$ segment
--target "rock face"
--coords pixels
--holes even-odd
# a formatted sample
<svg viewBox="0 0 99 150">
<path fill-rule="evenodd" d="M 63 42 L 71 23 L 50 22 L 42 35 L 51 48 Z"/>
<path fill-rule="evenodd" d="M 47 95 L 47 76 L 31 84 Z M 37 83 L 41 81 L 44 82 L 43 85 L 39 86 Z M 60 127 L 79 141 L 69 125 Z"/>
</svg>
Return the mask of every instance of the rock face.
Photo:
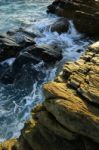
<svg viewBox="0 0 99 150">
<path fill-rule="evenodd" d="M 19 43 L 22 45 L 20 46 L 19 47 L 18 51 L 15 45 L 15 47 L 10 47 L 6 45 L 8 47 L 4 49 L 3 48 L 3 54 L 1 49 L 1 53 L 2 53 L 0 56 L 2 57 L 1 59 L 2 61 L 5 57 L 6 55 L 6 58 L 13 57 L 11 56 L 17 57 L 11 66 L 6 65 L 8 64 L 2 65 L 0 66 L 1 68 L 0 73 L 0 82 L 4 83 L 5 84 L 11 84 L 15 82 L 13 81 L 17 81 L 21 78 L 20 77 L 22 78 L 22 75 L 26 75 L 25 74 L 25 68 L 27 71 L 29 67 L 30 69 L 29 73 L 30 72 L 32 72 L 34 80 L 36 76 L 37 78 L 37 74 L 38 74 L 35 68 L 31 67 L 31 69 L 30 67 L 31 65 L 35 65 L 43 61 L 45 66 L 53 65 L 54 64 L 58 61 L 62 59 L 62 51 L 55 45 L 51 45 L 49 46 L 45 44 L 39 45 L 40 46 L 34 45 L 33 40 L 29 43 L 24 42 L 25 39 L 24 38 L 26 37 L 22 37 L 22 38 Z M 12 36 L 14 33 L 10 32 L 12 33 L 7 32 Z M 15 51 L 14 49 L 12 48 L 15 48 Z M 11 54 L 10 52 L 11 49 Z M 21 42 L 22 40 L 23 42 Z M 13 56 L 12 54 L 13 52 Z M 26 32 L 25 33 L 26 35 Z M 16 34 L 15 35 L 16 37 Z M 25 46 L 22 46 L 23 45 Z M 24 71 L 24 74 L 23 73 Z"/>
<path fill-rule="evenodd" d="M 75 25 L 77 29 L 77 30 L 90 36 L 96 37 L 98 36 L 99 38 L 99 29 L 98 31 L 99 23 L 99 1 L 91 0 L 87 1 L 83 0 L 72 0 L 74 1 L 67 0 L 69 1 L 65 0 L 57 0 L 52 3 L 52 5 L 48 6 L 48 11 L 46 12 L 51 13 L 53 13 L 58 15 L 64 17 L 71 19 L 73 19 Z"/>
<path fill-rule="evenodd" d="M 97 150 L 99 147 L 99 41 L 88 47 L 86 52 L 78 61 L 74 62 L 69 62 L 65 64 L 62 71 L 56 78 L 53 82 L 48 83 L 44 85 L 44 92 L 46 100 L 42 104 L 35 107 L 32 112 L 32 119 L 26 123 L 24 128 L 21 132 L 21 136 L 14 145 L 9 144 L 10 142 L 6 145 L 5 149 L 9 150 L 7 146 L 11 145 L 11 150 L 47 150 L 62 150 Z M 1 145 L 5 147 L 5 143 Z M 3 150 L 2 146 L 0 150 Z"/>
</svg>

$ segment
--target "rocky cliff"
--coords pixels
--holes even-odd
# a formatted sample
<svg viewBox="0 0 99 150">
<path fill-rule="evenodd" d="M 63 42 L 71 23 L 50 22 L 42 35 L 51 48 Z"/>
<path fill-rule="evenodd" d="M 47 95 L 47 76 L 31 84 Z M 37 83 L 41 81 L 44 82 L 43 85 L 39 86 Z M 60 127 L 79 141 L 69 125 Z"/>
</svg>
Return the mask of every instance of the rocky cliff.
<svg viewBox="0 0 99 150">
<path fill-rule="evenodd" d="M 49 6 L 48 7 L 48 11 L 46 12 L 51 13 L 53 13 L 63 17 L 65 17 L 69 19 L 73 19 L 73 21 L 78 31 L 79 31 L 88 35 L 89 36 L 91 36 L 96 38 L 98 37 L 99 39 L 99 29 L 98 31 L 99 25 L 99 0 L 71 0 L 73 1 L 69 0 L 56 0 Z"/>
<path fill-rule="evenodd" d="M 14 139 L 1 144 L 0 146 L 0 150 L 98 150 L 99 148 L 99 42 L 95 42 L 95 43 L 89 46 L 85 53 L 78 61 L 74 62 L 70 62 L 66 63 L 60 73 L 53 82 L 48 83 L 44 85 L 45 100 L 42 104 L 35 107 L 32 111 L 32 118 L 25 125 L 21 132 L 21 136 L 16 140 Z M 77 28 L 80 23 L 80 27 L 78 30 L 94 37 L 98 37 L 99 29 L 98 31 L 99 24 L 98 13 L 99 11 L 98 2 L 92 2 L 88 1 L 83 3 L 76 0 L 72 2 L 55 1 L 52 5 L 48 7 L 49 11 L 58 14 L 62 13 L 61 15 L 72 19 L 75 18 L 74 21 L 75 23 L 76 17 L 73 15 L 76 14 L 82 16 L 84 15 L 83 19 L 78 17 L 78 18 L 75 24 Z M 78 12 L 79 8 L 82 11 Z"/>
</svg>

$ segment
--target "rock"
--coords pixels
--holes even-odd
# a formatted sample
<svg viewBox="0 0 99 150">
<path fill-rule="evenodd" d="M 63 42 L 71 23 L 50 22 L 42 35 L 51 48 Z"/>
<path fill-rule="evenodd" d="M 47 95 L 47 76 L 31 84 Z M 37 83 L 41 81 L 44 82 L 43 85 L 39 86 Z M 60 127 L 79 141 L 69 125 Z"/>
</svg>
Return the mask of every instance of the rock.
<svg viewBox="0 0 99 150">
<path fill-rule="evenodd" d="M 96 42 L 90 46 L 89 47 L 89 48 L 91 51 L 97 53 L 95 54 L 99 54 L 99 41 L 97 42 Z"/>
<path fill-rule="evenodd" d="M 26 129 L 22 131 L 22 136 L 19 138 L 23 139 L 24 138 L 30 146 L 32 148 L 29 150 L 33 149 L 34 150 L 46 150 L 46 146 L 47 148 L 47 150 L 61 150 L 59 149 L 66 150 L 64 149 L 71 150 L 78 150 L 76 149 L 80 150 L 81 144 L 81 142 L 78 143 L 78 142 L 74 140 L 75 141 L 70 141 L 63 139 L 65 138 L 61 138 L 61 137 L 56 135 L 45 127 L 43 126 L 35 120 L 34 119 L 26 123 L 25 128 Z M 20 150 L 20 146 L 19 149 L 16 150 Z M 38 143 L 39 140 L 39 145 Z"/>
<path fill-rule="evenodd" d="M 38 113 L 36 113 L 36 117 L 38 120 L 38 122 L 53 132 L 57 135 L 61 136 L 66 139 L 69 140 L 73 140 L 77 138 L 76 134 L 73 133 L 67 129 L 67 130 L 63 128 L 65 127 L 61 126 L 62 125 L 58 123 L 56 119 L 55 121 L 55 119 L 51 114 L 46 111 L 42 111 Z"/>
<path fill-rule="evenodd" d="M 99 143 L 98 136 L 99 128 L 98 130 L 99 113 L 98 108 L 93 107 L 95 106 L 90 105 L 84 101 L 84 102 L 79 98 L 74 96 L 74 94 L 71 94 L 68 89 L 65 93 L 66 95 L 68 91 L 68 93 L 67 98 L 65 95 L 65 99 L 57 98 L 55 100 L 51 99 L 45 102 L 45 106 L 50 113 L 52 113 L 58 121 L 61 124 L 65 127 L 72 131 L 90 138 L 94 140 L 94 141 Z M 72 98 L 73 96 L 73 100 L 72 102 Z M 58 96 L 60 96 L 59 94 Z"/>
<path fill-rule="evenodd" d="M 90 1 L 90 0 L 89 1 L 79 0 L 74 0 L 72 1 L 54 1 L 49 7 L 48 5 L 48 10 L 47 12 L 56 14 L 56 15 L 68 18 L 68 19 L 72 19 L 74 22 L 74 24 L 78 31 L 86 34 L 89 36 L 96 38 L 99 38 L 99 29 L 98 31 L 99 23 L 99 16 L 98 18 L 99 10 L 99 2 L 93 1 L 95 0 Z"/>
<path fill-rule="evenodd" d="M 22 53 L 17 57 L 12 66 L 12 70 L 16 75 L 17 71 L 18 73 L 20 69 L 21 71 L 22 66 L 28 64 L 29 63 L 33 63 L 34 65 L 39 63 L 41 61 L 29 53 L 27 52 L 23 52 L 25 53 Z"/>
<path fill-rule="evenodd" d="M 60 49 L 53 45 L 47 46 L 49 45 L 43 44 L 38 46 L 32 47 L 31 47 L 28 49 L 27 50 L 28 52 L 39 59 L 44 61 L 46 63 L 51 64 L 52 62 L 52 64 L 56 62 L 57 61 L 61 60 L 62 58 L 62 51 Z"/>
<path fill-rule="evenodd" d="M 34 66 L 31 67 L 31 64 L 34 64 L 32 65 L 39 63 L 40 61 L 38 60 L 30 54 L 27 52 L 23 52 L 25 53 L 20 54 L 16 59 L 12 65 L 12 66 L 6 69 L 1 75 L 0 81 L 4 84 L 11 84 L 16 81 L 17 83 L 19 79 L 20 81 L 20 77 L 21 79 L 23 78 L 24 80 L 24 77 L 28 74 L 26 73 L 30 73 L 30 75 L 32 74 L 34 79 L 36 78 L 38 73 L 37 73 L 38 71 L 34 70 L 36 69 L 32 67 Z"/>
<path fill-rule="evenodd" d="M 2 144 L 0 144 L 0 150 L 14 150 L 16 149 L 12 148 L 15 144 L 17 141 L 16 139 L 12 139 L 12 140 L 7 141 Z"/>
<path fill-rule="evenodd" d="M 95 61 L 93 61 L 94 58 L 98 59 L 99 55 L 97 55 L 99 51 L 99 45 L 97 41 L 96 43 L 91 45 L 85 54 L 81 57 L 82 58 L 74 63 L 66 63 L 63 69 L 63 73 L 61 73 L 61 77 L 64 78 L 64 82 L 52 82 L 44 85 L 44 91 L 46 99 L 44 103 L 45 108 L 55 117 L 57 121 L 65 127 L 72 131 L 90 138 L 95 141 L 99 143 L 98 138 L 98 129 L 99 113 L 98 109 L 99 105 L 99 81 L 99 64 Z"/>
<path fill-rule="evenodd" d="M 68 21 L 66 20 L 68 19 L 61 19 L 57 20 L 54 24 L 51 25 L 51 31 L 54 32 L 58 32 L 60 34 L 68 31 L 69 25 Z"/>
<path fill-rule="evenodd" d="M 93 61 L 94 57 L 98 58 L 99 56 L 97 55 L 99 50 L 98 47 L 98 42 L 88 47 L 87 51 L 78 61 L 74 62 L 69 62 L 64 65 L 63 70 L 59 75 L 59 81 L 58 79 L 52 82 L 48 83 L 44 85 L 44 92 L 46 100 L 45 100 L 43 104 L 36 107 L 32 112 L 32 119 L 28 122 L 26 123 L 24 128 L 22 131 L 21 136 L 17 143 L 18 144 L 22 147 L 23 145 L 21 142 L 22 139 L 28 143 L 30 147 L 30 149 L 37 150 L 45 150 L 47 145 L 49 145 L 48 150 L 66 150 L 64 149 L 71 150 L 94 150 L 98 149 L 99 143 L 99 107 L 98 102 L 99 98 L 98 91 L 97 93 L 99 83 L 97 78 L 98 74 L 99 74 L 98 69 L 99 68 L 97 63 Z M 83 86 L 81 85 L 86 85 L 87 83 L 87 88 L 85 89 L 83 94 L 79 89 Z M 93 98 L 93 94 L 89 92 L 90 88 L 94 88 L 94 86 L 95 90 L 90 90 L 95 93 Z M 20 150 L 20 147 L 18 147 L 17 150 Z M 94 72 L 94 78 L 93 76 L 92 78 L 93 74 Z M 38 145 L 38 141 L 40 141 L 39 143 Z"/>
<path fill-rule="evenodd" d="M 34 39 L 35 36 L 32 35 L 25 31 L 21 31 L 19 30 L 17 31 L 13 32 L 15 31 L 10 32 L 12 31 L 7 32 L 7 34 L 4 34 L 0 36 L 0 61 L 2 61 L 9 58 L 14 57 L 16 57 L 22 49 L 23 49 L 31 45 L 34 45 L 35 44 Z"/>
<path fill-rule="evenodd" d="M 34 65 L 35 65 L 39 63 L 43 60 L 45 63 L 45 65 L 53 65 L 55 62 L 60 60 L 61 58 L 62 60 L 62 53 L 60 49 L 53 45 L 54 46 L 50 45 L 52 46 L 45 45 L 41 45 L 39 46 L 30 46 L 27 48 L 17 56 L 15 60 L 11 66 L 10 66 L 2 72 L 0 79 L 1 82 L 5 84 L 11 84 L 20 79 L 24 78 L 25 76 L 26 75 L 22 73 L 24 72 L 24 73 L 28 74 L 27 73 L 25 70 L 25 69 L 29 71 L 30 73 L 31 71 L 35 80 L 35 73 L 37 76 L 37 78 L 39 78 L 37 74 L 38 74 L 35 68 L 32 67 L 31 69 L 29 66 L 30 70 L 26 67 L 26 66 L 30 64 L 30 67 L 32 63 Z M 40 78 L 45 75 L 41 73 L 43 72 L 39 73 L 42 74 Z M 34 70 L 34 74 L 33 72 L 32 70 Z"/>
</svg>

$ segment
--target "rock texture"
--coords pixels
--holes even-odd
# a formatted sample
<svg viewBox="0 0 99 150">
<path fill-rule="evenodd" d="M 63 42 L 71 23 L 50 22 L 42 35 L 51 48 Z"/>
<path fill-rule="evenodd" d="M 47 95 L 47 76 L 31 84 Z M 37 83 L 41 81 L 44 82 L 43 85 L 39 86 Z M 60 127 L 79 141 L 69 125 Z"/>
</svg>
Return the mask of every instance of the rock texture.
<svg viewBox="0 0 99 150">
<path fill-rule="evenodd" d="M 54 81 L 46 84 L 44 86 L 45 101 L 40 105 L 36 106 L 32 111 L 32 115 L 31 120 L 27 121 L 21 133 L 21 135 L 18 140 L 13 139 L 9 141 L 5 142 L 0 145 L 0 150 L 98 150 L 99 148 L 99 41 L 89 46 L 85 53 L 78 61 L 74 62 L 69 62 L 64 65 L 62 72 L 58 75 Z M 74 20 L 75 25 L 78 30 L 91 36 L 98 37 L 99 33 L 98 26 L 99 28 L 99 2 L 92 0 L 84 1 L 86 0 L 75 0 L 71 2 L 70 1 L 56 0 L 53 4 L 48 7 L 48 11 Z M 61 59 L 61 52 L 54 48 L 49 48 L 44 45 L 39 47 L 30 44 L 27 48 L 22 54 L 18 56 L 13 64 L 12 69 L 12 73 L 17 72 L 17 69 L 19 69 L 25 64 L 30 62 L 37 63 L 42 59 L 45 62 L 49 63 L 50 60 L 45 58 L 51 57 L 49 58 L 56 61 Z M 56 25 L 52 27 L 54 32 L 59 29 L 56 22 Z M 7 76 L 11 75 L 8 70 L 7 75 L 3 76 L 4 81 L 7 80 Z M 14 79 L 10 77 L 12 84 Z M 13 35 L 13 32 L 9 32 L 8 34 Z M 37 58 L 39 52 L 39 58 Z M 35 77 L 37 74 L 35 71 Z M 20 68 L 18 67 L 20 63 Z"/>
<path fill-rule="evenodd" d="M 85 53 L 78 61 L 74 62 L 69 62 L 65 64 L 62 71 L 56 78 L 53 82 L 48 83 L 44 85 L 44 92 L 46 100 L 42 104 L 35 107 L 32 112 L 32 119 L 28 121 L 25 125 L 24 129 L 21 131 L 21 135 L 19 139 L 15 142 L 14 146 L 8 142 L 7 145 L 3 144 L 2 145 L 0 150 L 3 150 L 4 145 L 6 150 L 47 150 L 97 150 L 99 147 L 99 41 L 90 46 Z M 10 149 L 8 148 L 10 144 Z"/>
<path fill-rule="evenodd" d="M 48 11 L 46 12 L 51 13 L 53 13 L 58 15 L 64 17 L 71 19 L 73 19 L 75 25 L 77 29 L 77 30 L 90 36 L 99 37 L 99 29 L 98 31 L 99 25 L 99 1 L 91 0 L 87 1 L 83 0 L 56 0 L 51 4 L 53 5 L 48 6 Z"/>
<path fill-rule="evenodd" d="M 4 60 L 12 57 L 16 57 L 22 49 L 26 48 L 27 47 L 35 44 L 34 39 L 36 36 L 37 35 L 28 32 L 22 29 L 19 29 L 15 31 L 8 31 L 8 32 L 1 35 L 0 36 L 0 62 Z"/>
</svg>

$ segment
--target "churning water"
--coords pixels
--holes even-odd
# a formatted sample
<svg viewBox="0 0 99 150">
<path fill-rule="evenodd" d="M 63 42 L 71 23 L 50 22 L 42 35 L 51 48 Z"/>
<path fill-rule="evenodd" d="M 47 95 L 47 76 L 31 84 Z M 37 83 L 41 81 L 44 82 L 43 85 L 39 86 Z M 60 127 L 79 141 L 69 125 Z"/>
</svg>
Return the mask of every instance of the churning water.
<svg viewBox="0 0 99 150">
<path fill-rule="evenodd" d="M 20 135 L 20 131 L 23 127 L 26 120 L 30 118 L 30 112 L 33 107 L 34 106 L 38 103 L 41 103 L 44 99 L 43 93 L 42 90 L 42 84 L 43 84 L 54 79 L 62 64 L 67 61 L 75 61 L 82 54 L 77 52 L 77 50 L 81 49 L 83 53 L 84 48 L 88 46 L 90 40 L 83 38 L 83 36 L 76 31 L 72 21 L 69 21 L 70 25 L 68 32 L 60 35 L 56 32 L 51 33 L 49 26 L 50 25 L 58 19 L 58 17 L 51 15 L 46 14 L 46 7 L 53 1 L 51 0 L 0 0 L 0 33 L 7 31 L 10 29 L 16 29 L 20 27 L 24 27 L 26 31 L 33 32 L 40 35 L 40 37 L 35 39 L 37 45 L 44 44 L 50 45 L 55 44 L 62 49 L 63 54 L 63 58 L 62 61 L 57 63 L 54 67 L 46 68 L 43 61 L 41 62 L 37 65 L 26 66 L 25 71 L 24 69 L 23 75 L 25 72 L 25 74 L 24 78 L 21 78 L 17 83 L 10 85 L 6 85 L 0 84 L 0 142 L 13 137 L 17 137 Z M 31 71 L 36 70 L 38 73 L 38 77 L 37 79 L 33 79 Z M 11 58 L 1 63 L 8 63 L 10 66 L 16 58 Z M 34 71 L 34 75 L 35 77 L 35 73 Z"/>
</svg>

